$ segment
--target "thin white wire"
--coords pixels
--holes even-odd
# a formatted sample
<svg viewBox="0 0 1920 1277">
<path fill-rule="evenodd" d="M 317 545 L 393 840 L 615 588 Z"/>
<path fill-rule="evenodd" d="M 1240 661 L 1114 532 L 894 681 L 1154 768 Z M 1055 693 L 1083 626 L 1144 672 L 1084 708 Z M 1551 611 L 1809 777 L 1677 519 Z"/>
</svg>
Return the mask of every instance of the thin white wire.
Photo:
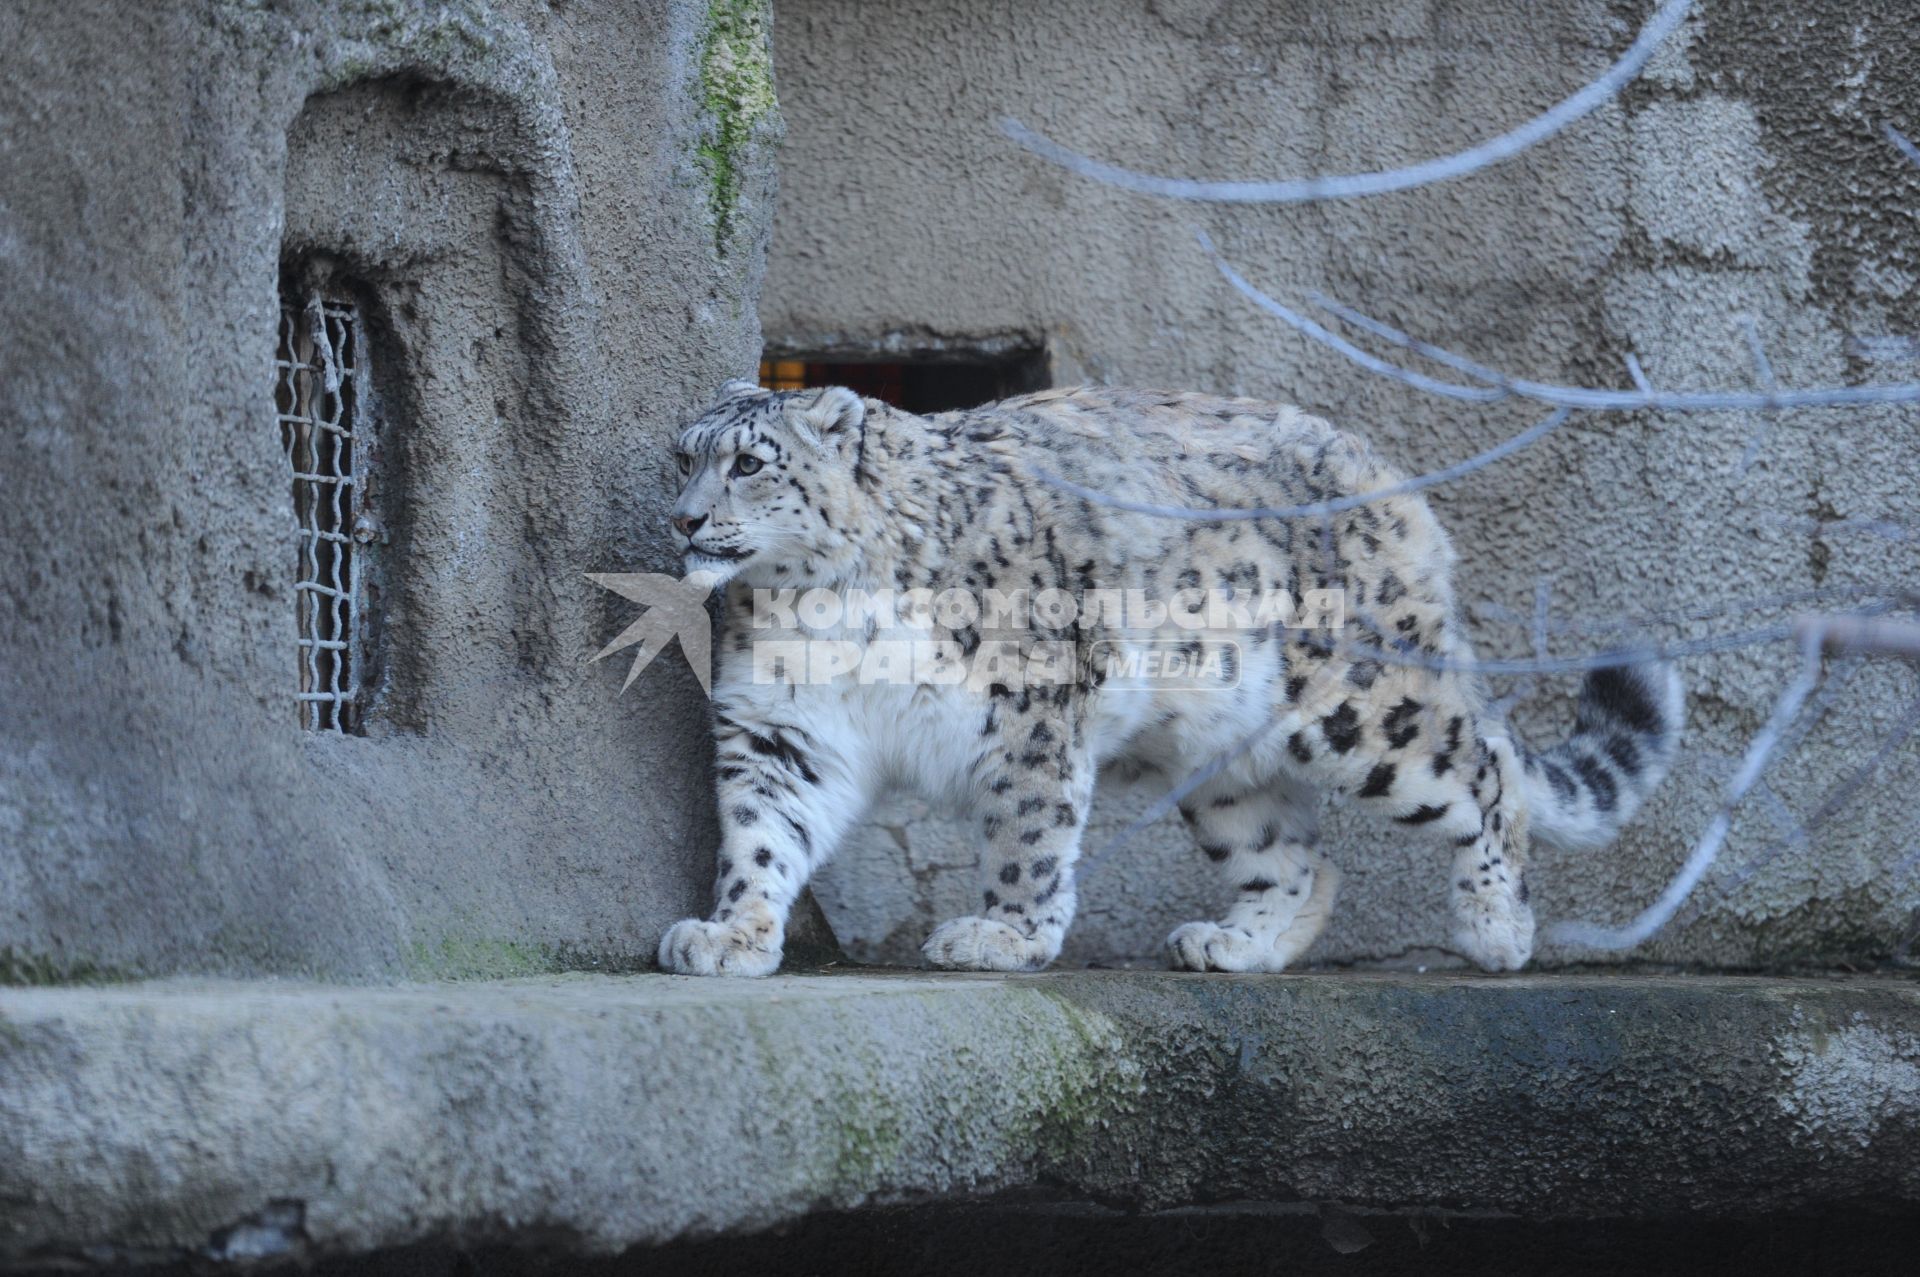
<svg viewBox="0 0 1920 1277">
<path fill-rule="evenodd" d="M 1192 772 L 1179 784 L 1159 798 L 1124 828 L 1109 839 L 1095 852 L 1080 859 L 1073 868 L 1077 877 L 1085 875 L 1147 827 L 1171 811 L 1187 796 L 1222 773 L 1233 763 L 1275 730 L 1281 721 L 1280 715 L 1269 718 L 1260 726 Z"/>
<path fill-rule="evenodd" d="M 1920 383 L 1743 392 L 1622 391 L 1560 385 L 1514 377 L 1477 364 L 1454 352 L 1422 342 L 1379 321 L 1332 302 L 1322 302 L 1330 310 L 1403 349 L 1450 364 L 1488 384 L 1472 387 L 1419 374 L 1361 350 L 1252 285 L 1220 255 L 1203 233 L 1198 239 L 1228 282 L 1261 309 L 1362 367 L 1429 393 L 1470 402 L 1492 402 L 1512 396 L 1560 407 L 1596 411 L 1739 411 L 1920 402 Z"/>
<path fill-rule="evenodd" d="M 1087 178 L 1138 193 L 1185 200 L 1228 203 L 1292 203 L 1374 196 L 1461 177 L 1518 155 L 1599 108 L 1637 76 L 1663 40 L 1681 23 L 1691 7 L 1691 0 L 1668 0 L 1651 16 L 1627 51 L 1605 73 L 1544 113 L 1503 134 L 1465 150 L 1396 169 L 1345 175 L 1324 175 L 1274 181 L 1215 181 L 1160 176 L 1109 164 L 1073 150 L 1009 117 L 1001 119 L 1001 129 L 1008 137 L 1038 157 Z"/>
<path fill-rule="evenodd" d="M 1414 492 L 1464 476 L 1527 447 L 1563 424 L 1571 413 L 1562 407 L 1537 424 L 1481 453 L 1439 470 L 1416 476 L 1381 489 L 1322 502 L 1286 507 L 1199 508 L 1157 504 L 1112 496 L 1045 471 L 1035 472 L 1038 480 L 1100 506 L 1158 517 L 1186 519 L 1205 522 L 1226 522 L 1239 520 L 1318 518 Z"/>
<path fill-rule="evenodd" d="M 1883 122 L 1883 132 L 1890 142 L 1917 166 L 1920 166 L 1920 148 L 1889 122 Z"/>
<path fill-rule="evenodd" d="M 1759 382 L 1763 389 L 1771 393 L 1778 393 L 1779 386 L 1761 339 L 1756 322 L 1750 313 L 1738 316 L 1740 325 L 1746 338 Z M 1751 468 L 1766 440 L 1772 421 L 1772 412 L 1764 412 L 1750 437 L 1739 464 L 1739 472 L 1744 475 Z"/>
<path fill-rule="evenodd" d="M 1793 681 L 1783 689 L 1766 724 L 1750 743 L 1741 766 L 1729 784 L 1719 808 L 1678 873 L 1656 901 L 1627 924 L 1617 927 L 1578 921 L 1555 924 L 1546 930 L 1549 939 L 1564 945 L 1616 951 L 1635 947 L 1652 937 L 1674 916 L 1703 876 L 1710 869 L 1730 829 L 1733 811 L 1762 776 L 1773 752 L 1820 680 L 1820 649 L 1824 631 L 1817 625 L 1810 627 L 1802 642 L 1802 667 Z"/>
<path fill-rule="evenodd" d="M 1920 728 L 1920 701 L 1916 699 L 1868 759 L 1859 764 L 1830 789 L 1811 815 L 1804 821 L 1798 823 L 1797 838 L 1778 839 L 1750 861 L 1728 876 L 1711 901 L 1695 905 L 1689 915 L 1696 916 L 1703 909 L 1728 897 L 1782 852 L 1808 838 L 1842 809 L 1891 756 Z"/>
</svg>

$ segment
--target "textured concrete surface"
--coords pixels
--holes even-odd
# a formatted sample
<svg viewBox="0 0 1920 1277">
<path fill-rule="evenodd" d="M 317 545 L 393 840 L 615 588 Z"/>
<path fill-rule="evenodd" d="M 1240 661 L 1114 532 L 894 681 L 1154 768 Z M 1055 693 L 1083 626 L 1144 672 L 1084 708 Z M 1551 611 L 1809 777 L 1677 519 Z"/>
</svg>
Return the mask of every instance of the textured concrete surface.
<svg viewBox="0 0 1920 1277">
<path fill-rule="evenodd" d="M 809 976 L 754 982 L 587 976 L 372 989 L 229 982 L 0 991 L 0 1262 L 335 1255 L 434 1244 L 537 1243 L 547 1256 L 748 1230 L 819 1209 L 1046 1184 L 1072 1196 L 1149 1209 L 1218 1201 L 1341 1202 L 1349 1207 L 1504 1212 L 1535 1220 L 1727 1216 L 1920 1204 L 1920 986 L 1909 980 L 1446 976 L 1224 977 L 1057 972 L 1033 977 Z"/>
<path fill-rule="evenodd" d="M 1799 386 L 1913 378 L 1920 363 L 1862 359 L 1850 339 L 1920 333 L 1920 174 L 1880 136 L 1889 121 L 1920 137 L 1920 50 L 1901 0 L 1704 3 L 1623 97 L 1520 159 L 1462 181 L 1358 202 L 1266 208 L 1177 205 L 1112 191 L 1053 169 L 1007 143 L 994 122 L 1008 114 L 1094 156 L 1165 174 L 1250 178 L 1361 171 L 1434 157 L 1495 135 L 1563 98 L 1620 54 L 1650 3 L 1398 0 L 1232 5 L 1216 0 L 1079 0 L 1035 6 L 1002 0 L 782 0 L 774 37 L 788 134 L 763 314 L 769 343 L 793 351 L 1045 343 L 1056 379 L 1244 393 L 1299 402 L 1363 433 L 1412 471 L 1448 465 L 1519 431 L 1545 410 L 1436 401 L 1358 370 L 1257 312 L 1216 276 L 1193 242 L 1199 225 L 1256 284 L 1295 304 L 1317 289 L 1518 375 L 1626 389 L 1629 353 L 1662 388 L 1751 387 L 1756 377 L 1737 317 L 1751 314 L 1781 382 Z M 1920 482 L 1920 413 L 1906 409 L 1782 416 L 1745 472 L 1751 417 L 1591 417 L 1433 496 L 1462 556 L 1458 581 L 1484 655 L 1527 656 L 1536 580 L 1547 579 L 1556 623 L 1664 615 L 1653 636 L 1689 639 L 1765 626 L 1791 610 L 1751 602 L 1807 590 L 1845 607 L 1920 572 L 1913 494 Z M 1912 668 L 1880 663 L 1838 676 L 1818 722 L 1740 816 L 1721 863 L 1677 922 L 1639 955 L 1678 963 L 1756 965 L 1882 955 L 1920 926 L 1920 857 L 1909 794 L 1920 784 L 1920 749 L 1908 738 L 1829 811 L 1827 796 L 1892 733 L 1920 689 Z M 1690 734 L 1679 771 L 1622 845 L 1597 854 L 1541 854 L 1530 881 L 1542 919 L 1624 920 L 1655 899 L 1710 816 L 1727 776 L 1791 671 L 1792 654 L 1774 647 L 1689 659 Z M 907 801 L 880 815 L 828 873 L 820 894 L 843 941 L 860 957 L 908 961 L 933 924 L 971 907 L 974 849 L 959 827 Z M 1313 957 L 1324 961 L 1444 962 L 1443 856 L 1360 821 L 1336 822 L 1326 841 L 1347 875 L 1344 902 Z M 1068 960 L 1153 954 L 1175 924 L 1213 915 L 1219 903 L 1184 831 L 1169 821 L 1088 878 Z M 1571 723 L 1571 679 L 1526 686 L 1517 725 L 1533 741 L 1555 740 Z M 1108 793 L 1088 842 L 1119 829 L 1143 801 Z M 1556 656 L 1607 649 L 1618 634 L 1555 632 Z M 1894 521 L 1877 532 L 1833 520 Z"/>
<path fill-rule="evenodd" d="M 638 0 L 612 5 L 347 0 L 324 4 L 35 0 L 0 11 L 0 761 L 0 982 L 99 972 L 304 972 L 356 977 L 646 964 L 665 924 L 707 903 L 713 840 L 704 703 L 677 656 L 619 699 L 620 670 L 585 659 L 631 618 L 584 573 L 674 568 L 661 521 L 676 481 L 663 444 L 723 378 L 751 371 L 778 125 L 767 78 L 764 7 L 741 0 Z M 378 384 L 390 418 L 389 485 L 403 497 L 389 530 L 388 675 L 364 739 L 309 736 L 296 729 L 290 484 L 271 402 L 279 274 L 321 256 L 366 291 Z"/>
</svg>

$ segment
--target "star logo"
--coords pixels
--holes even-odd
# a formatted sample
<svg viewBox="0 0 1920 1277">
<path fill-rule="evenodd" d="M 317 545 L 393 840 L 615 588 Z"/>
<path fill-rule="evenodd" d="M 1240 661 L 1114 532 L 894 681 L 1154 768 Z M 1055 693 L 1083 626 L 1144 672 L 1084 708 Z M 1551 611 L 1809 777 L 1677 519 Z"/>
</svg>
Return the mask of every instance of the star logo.
<svg viewBox="0 0 1920 1277">
<path fill-rule="evenodd" d="M 718 578 L 711 574 L 698 571 L 682 579 L 655 573 L 617 574 L 587 574 L 588 580 L 649 609 L 590 659 L 589 664 L 633 646 L 638 648 L 620 692 L 624 693 L 659 653 L 678 637 L 683 653 L 705 693 L 711 697 L 711 621 L 704 604 Z"/>
</svg>

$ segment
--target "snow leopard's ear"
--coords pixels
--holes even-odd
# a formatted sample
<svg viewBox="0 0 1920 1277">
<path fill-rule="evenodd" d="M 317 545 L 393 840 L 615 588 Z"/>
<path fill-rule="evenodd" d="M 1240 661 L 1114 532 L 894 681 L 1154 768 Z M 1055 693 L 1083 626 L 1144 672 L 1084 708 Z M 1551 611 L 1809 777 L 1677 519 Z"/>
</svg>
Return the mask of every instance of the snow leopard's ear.
<svg viewBox="0 0 1920 1277">
<path fill-rule="evenodd" d="M 737 378 L 728 380 L 720 389 L 719 399 L 723 402 L 749 394 L 760 394 L 763 389 L 757 381 Z"/>
<path fill-rule="evenodd" d="M 861 398 L 848 388 L 835 386 L 820 390 L 811 403 L 803 409 L 795 420 L 797 429 L 822 450 L 837 448 L 859 433 L 865 419 L 865 406 Z"/>
</svg>

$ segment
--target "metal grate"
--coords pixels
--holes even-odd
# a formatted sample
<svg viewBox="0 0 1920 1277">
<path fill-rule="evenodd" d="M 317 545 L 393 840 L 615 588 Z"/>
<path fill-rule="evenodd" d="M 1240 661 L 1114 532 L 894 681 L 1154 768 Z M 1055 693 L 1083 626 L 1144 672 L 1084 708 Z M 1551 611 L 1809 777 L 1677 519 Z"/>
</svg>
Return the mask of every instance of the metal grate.
<svg viewBox="0 0 1920 1277">
<path fill-rule="evenodd" d="M 299 663 L 297 699 L 301 725 L 309 730 L 349 733 L 360 729 L 366 612 L 361 545 L 364 529 L 371 526 L 363 508 L 370 427 L 370 380 L 359 311 L 356 304 L 309 291 L 297 298 L 283 293 L 276 367 L 275 407 L 291 474 L 293 507 L 299 529 L 294 589 Z"/>
</svg>

